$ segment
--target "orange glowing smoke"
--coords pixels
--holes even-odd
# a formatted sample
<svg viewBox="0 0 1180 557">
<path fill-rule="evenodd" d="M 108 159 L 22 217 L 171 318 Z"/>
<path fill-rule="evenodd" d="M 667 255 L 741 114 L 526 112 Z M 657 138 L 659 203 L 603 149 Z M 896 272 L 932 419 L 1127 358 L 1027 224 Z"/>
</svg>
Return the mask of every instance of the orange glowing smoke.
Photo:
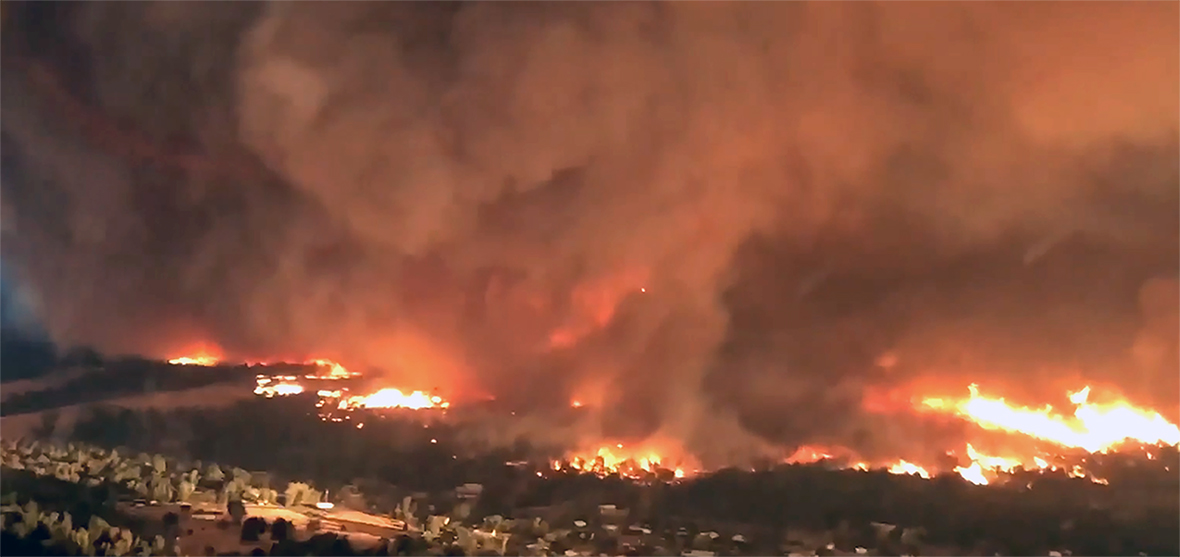
<svg viewBox="0 0 1180 557">
<path fill-rule="evenodd" d="M 634 269 L 626 272 L 579 284 L 571 293 L 571 318 L 566 324 L 551 332 L 549 339 L 551 348 L 565 348 L 573 345 L 589 334 L 608 325 L 614 318 L 618 305 L 626 295 L 633 293 L 647 293 L 644 285 L 650 276 L 646 269 Z"/>
<path fill-rule="evenodd" d="M 1127 441 L 1135 441 L 1149 445 L 1164 444 L 1173 445 L 1180 444 L 1180 428 L 1170 423 L 1157 412 L 1136 407 L 1126 402 L 1099 404 L 1087 402 L 1090 392 L 1089 386 L 1070 395 L 1069 399 L 1076 407 L 1071 417 L 1056 415 L 1050 405 L 1040 409 L 1021 408 L 1010 405 L 1002 398 L 990 398 L 980 395 L 976 385 L 971 385 L 969 398 L 951 402 L 941 398 L 925 398 L 921 403 L 924 408 L 935 411 L 952 412 L 977 424 L 984 429 L 1012 432 L 1071 448 L 1080 448 L 1090 452 L 1107 450 Z"/>
</svg>

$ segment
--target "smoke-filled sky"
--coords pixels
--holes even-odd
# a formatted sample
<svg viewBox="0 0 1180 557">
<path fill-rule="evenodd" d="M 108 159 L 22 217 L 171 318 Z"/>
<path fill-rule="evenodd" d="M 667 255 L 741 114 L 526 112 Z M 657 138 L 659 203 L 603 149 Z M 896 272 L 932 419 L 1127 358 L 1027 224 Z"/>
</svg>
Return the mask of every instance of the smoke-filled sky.
<svg viewBox="0 0 1180 557">
<path fill-rule="evenodd" d="M 323 356 L 387 374 L 391 383 L 526 401 L 588 400 L 606 411 L 608 434 L 659 434 L 697 445 L 720 438 L 749 441 L 733 428 L 772 441 L 892 438 L 862 409 L 887 393 L 937 389 L 961 394 L 971 382 L 1031 401 L 1094 381 L 1171 412 L 1179 403 L 1177 270 L 1180 265 L 1180 11 L 1175 3 L 315 3 L 172 3 L 57 3 L 9 8 L 3 73 L 3 257 L 35 301 L 41 322 L 58 342 L 164 356 L 207 342 L 241 358 Z"/>
</svg>

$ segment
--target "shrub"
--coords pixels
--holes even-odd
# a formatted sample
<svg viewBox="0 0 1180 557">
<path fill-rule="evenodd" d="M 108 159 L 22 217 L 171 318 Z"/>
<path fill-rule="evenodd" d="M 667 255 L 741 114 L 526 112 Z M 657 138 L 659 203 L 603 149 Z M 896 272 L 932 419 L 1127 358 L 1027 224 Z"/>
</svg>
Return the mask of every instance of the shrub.
<svg viewBox="0 0 1180 557">
<path fill-rule="evenodd" d="M 180 530 L 179 525 L 180 519 L 179 515 L 174 512 L 166 512 L 162 519 L 164 530 L 164 537 L 170 541 L 175 540 L 179 535 Z"/>
<path fill-rule="evenodd" d="M 273 524 L 271 528 L 271 539 L 276 542 L 288 540 L 291 536 L 292 530 L 292 526 L 290 522 L 282 518 L 278 518 Z"/>
<path fill-rule="evenodd" d="M 265 520 L 259 517 L 250 517 L 242 523 L 240 540 L 243 542 L 255 542 L 259 541 L 260 537 L 266 530 L 266 524 Z"/>
</svg>

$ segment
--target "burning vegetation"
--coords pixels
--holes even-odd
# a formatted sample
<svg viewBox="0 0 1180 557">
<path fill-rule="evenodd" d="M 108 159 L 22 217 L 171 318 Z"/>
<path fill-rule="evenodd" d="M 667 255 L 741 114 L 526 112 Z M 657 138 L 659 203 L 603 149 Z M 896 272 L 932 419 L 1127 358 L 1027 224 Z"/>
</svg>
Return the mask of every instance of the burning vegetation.
<svg viewBox="0 0 1180 557">
<path fill-rule="evenodd" d="M 936 415 L 970 424 L 985 435 L 956 447 L 946 447 L 943 463 L 910 461 L 905 459 L 865 461 L 848 447 L 805 445 L 779 461 L 788 464 L 822 463 L 833 467 L 863 470 L 884 470 L 894 474 L 931 478 L 939 474 L 955 474 L 972 483 L 985 485 L 1022 471 L 1062 472 L 1070 477 L 1086 477 L 1099 484 L 1107 481 L 1087 469 L 1087 457 L 1121 451 L 1139 452 L 1153 459 L 1152 448 L 1180 446 L 1180 428 L 1153 410 L 1136 406 L 1124 400 L 1092 403 L 1090 386 L 1066 394 L 1073 411 L 1062 412 L 1047 404 L 1039 408 L 1022 407 L 982 393 L 978 385 L 970 384 L 965 397 L 910 396 L 910 413 Z M 300 375 L 258 374 L 254 395 L 268 398 L 315 393 L 321 419 L 338 422 L 350 421 L 363 428 L 366 414 L 390 409 L 446 411 L 452 404 L 437 394 L 383 387 L 356 394 L 351 385 L 363 377 L 332 360 L 314 359 L 299 363 L 316 371 Z M 573 450 L 549 463 L 553 471 L 572 471 L 632 478 L 672 481 L 703 472 L 693 455 L 668 443 L 647 442 L 634 444 L 614 443 Z M 216 366 L 220 360 L 206 354 L 192 354 L 167 360 L 174 365 Z M 584 403 L 577 399 L 569 404 L 575 412 L 590 412 Z M 244 364 L 264 369 L 279 362 L 248 362 Z M 570 439 L 568 445 L 585 446 L 585 439 Z M 996 452 L 988 452 L 980 447 L 995 445 Z"/>
<path fill-rule="evenodd" d="M 239 364 L 264 369 L 275 365 L 311 367 L 318 372 L 301 375 L 269 374 L 257 374 L 254 394 L 263 397 L 288 396 L 301 394 L 305 392 L 315 392 L 320 399 L 316 406 L 325 410 L 324 419 L 333 419 L 331 412 L 335 410 L 348 411 L 359 409 L 382 409 L 399 408 L 415 410 L 435 408 L 446 409 L 451 405 L 441 397 L 420 391 L 404 393 L 396 388 L 381 388 L 367 394 L 352 394 L 348 386 L 337 385 L 361 377 L 360 373 L 350 371 L 339 363 L 326 359 L 312 359 L 292 364 L 292 363 L 270 360 L 259 362 L 250 361 Z M 168 363 L 178 365 L 214 366 L 221 364 L 221 358 L 202 354 L 181 356 L 168 359 Z"/>
</svg>

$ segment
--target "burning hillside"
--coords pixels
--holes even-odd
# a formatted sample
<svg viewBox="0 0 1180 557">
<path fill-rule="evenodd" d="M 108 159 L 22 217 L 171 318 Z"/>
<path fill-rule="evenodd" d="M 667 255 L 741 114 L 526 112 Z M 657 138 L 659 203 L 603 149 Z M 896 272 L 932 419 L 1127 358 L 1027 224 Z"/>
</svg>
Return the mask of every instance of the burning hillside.
<svg viewBox="0 0 1180 557">
<path fill-rule="evenodd" d="M 909 461 L 904 458 L 865 460 L 849 447 L 805 445 L 779 460 L 788 464 L 826 463 L 836 467 L 886 471 L 929 478 L 939 474 L 954 473 L 971 482 L 982 485 L 1021 471 L 1059 472 L 1072 477 L 1088 477 L 1099 484 L 1106 481 L 1087 467 L 1087 456 L 1117 452 L 1139 452 L 1151 459 L 1153 447 L 1180 447 L 1180 428 L 1153 410 L 1111 397 L 1108 402 L 1092 403 L 1090 386 L 1066 394 L 1072 409 L 1063 412 L 1049 405 L 1031 409 L 983 394 L 977 385 L 971 384 L 965 397 L 910 396 L 910 412 L 916 415 L 935 415 L 964 422 L 976 433 L 944 448 L 944 458 L 936 462 Z M 448 410 L 452 404 L 441 396 L 389 387 L 356 391 L 355 381 L 363 377 L 330 360 L 314 359 L 297 364 L 316 371 L 300 375 L 258 374 L 255 394 L 266 398 L 315 393 L 321 418 L 330 421 L 347 421 L 363 428 L 368 413 L 389 409 L 414 410 Z M 567 445 L 591 448 L 572 451 L 550 463 L 554 471 L 572 470 L 600 474 L 617 474 L 626 477 L 676 479 L 706 471 L 696 457 L 672 440 L 609 444 L 600 439 L 567 439 Z M 196 354 L 169 359 L 170 364 L 216 366 L 218 359 Z M 571 410 L 590 416 L 592 410 L 579 400 L 570 404 Z M 782 451 L 787 447 L 768 448 L 765 458 Z M 280 363 L 246 363 L 263 369 Z"/>
<path fill-rule="evenodd" d="M 198 3 L 55 3 L 52 10 L 31 2 L 9 5 L 3 24 L 3 259 L 40 324 L 58 344 L 161 357 L 187 346 L 177 364 L 205 365 L 246 355 L 333 356 L 364 375 L 324 362 L 307 374 L 259 361 L 259 396 L 316 395 L 322 412 L 342 420 L 391 407 L 464 413 L 470 400 L 493 399 L 521 421 L 486 434 L 498 443 L 541 437 L 575 446 L 569 465 L 610 470 L 625 462 L 691 470 L 790 458 L 796 450 L 904 472 L 988 475 L 995 467 L 1069 466 L 1054 459 L 1065 451 L 1100 454 L 1128 441 L 1173 444 L 1180 411 L 1180 214 L 1180 65 L 1175 3 L 1008 4 L 664 3 L 528 4 L 502 3 L 244 4 L 215 15 Z M 1040 404 L 1075 388 L 1071 406 Z"/>
<path fill-rule="evenodd" d="M 446 409 L 451 404 L 439 396 L 426 394 L 422 391 L 403 392 L 396 388 L 381 388 L 366 394 L 353 394 L 348 386 L 338 385 L 361 377 L 360 373 L 350 371 L 341 364 L 327 359 L 311 359 L 300 362 L 284 362 L 280 360 L 248 361 L 233 364 L 259 368 L 261 371 L 274 366 L 311 368 L 316 372 L 299 375 L 258 373 L 254 394 L 265 397 L 298 395 L 307 392 L 314 392 L 321 398 L 317 406 L 329 411 L 335 410 L 348 411 L 359 409 L 402 408 L 414 410 L 432 408 Z M 168 363 L 176 365 L 214 366 L 224 363 L 219 357 L 201 353 L 169 358 Z"/>
</svg>

